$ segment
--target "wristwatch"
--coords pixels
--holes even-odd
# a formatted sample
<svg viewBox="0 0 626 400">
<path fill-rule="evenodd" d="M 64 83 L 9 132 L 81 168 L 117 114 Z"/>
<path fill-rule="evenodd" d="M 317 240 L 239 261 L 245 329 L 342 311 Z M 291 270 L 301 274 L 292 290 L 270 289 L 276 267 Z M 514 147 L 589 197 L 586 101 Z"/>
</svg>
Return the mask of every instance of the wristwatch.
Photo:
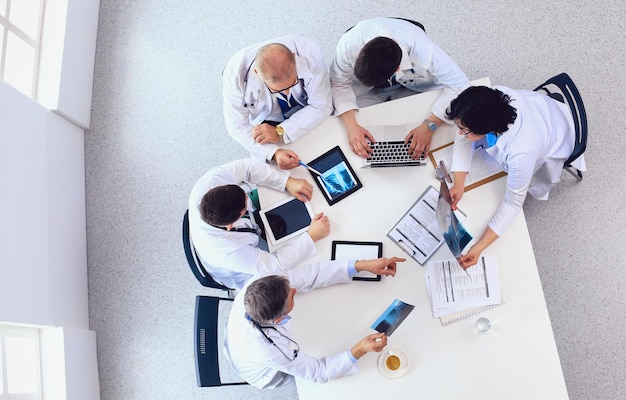
<svg viewBox="0 0 626 400">
<path fill-rule="evenodd" d="M 433 132 L 437 129 L 437 125 L 433 122 L 428 119 L 425 119 L 423 122 L 423 124 L 427 126 L 428 129 L 432 132 Z"/>
<path fill-rule="evenodd" d="M 278 126 L 275 127 L 277 135 L 278 135 L 279 140 L 280 142 L 283 138 L 285 132 L 283 127 L 278 125 Z"/>
</svg>

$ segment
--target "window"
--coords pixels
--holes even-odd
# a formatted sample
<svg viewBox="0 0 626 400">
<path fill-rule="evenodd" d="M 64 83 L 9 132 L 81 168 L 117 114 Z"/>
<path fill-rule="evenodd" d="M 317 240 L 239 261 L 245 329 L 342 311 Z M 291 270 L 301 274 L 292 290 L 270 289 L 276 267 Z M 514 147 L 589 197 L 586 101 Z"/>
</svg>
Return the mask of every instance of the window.
<svg viewBox="0 0 626 400">
<path fill-rule="evenodd" d="M 36 93 L 41 35 L 44 5 L 44 0 L 0 0 L 0 79 L 4 81 L 29 97 L 34 98 Z"/>
<path fill-rule="evenodd" d="M 40 357 L 39 330 L 34 328 L 0 325 L 0 400 L 16 399 L 25 400 L 42 400 Z"/>
</svg>

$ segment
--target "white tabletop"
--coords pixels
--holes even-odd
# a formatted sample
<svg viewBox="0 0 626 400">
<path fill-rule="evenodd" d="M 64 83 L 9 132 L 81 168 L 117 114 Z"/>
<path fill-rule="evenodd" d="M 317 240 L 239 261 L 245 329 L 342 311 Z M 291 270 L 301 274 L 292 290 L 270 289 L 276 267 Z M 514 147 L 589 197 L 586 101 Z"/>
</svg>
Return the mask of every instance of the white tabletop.
<svg viewBox="0 0 626 400">
<path fill-rule="evenodd" d="M 568 399 L 567 392 L 529 236 L 522 211 L 507 232 L 484 252 L 497 257 L 503 304 L 476 316 L 445 326 L 432 316 L 424 279 L 424 269 L 387 238 L 386 234 L 429 185 L 440 187 L 431 165 L 415 167 L 359 169 L 362 160 L 351 152 L 342 123 L 338 118 L 333 117 L 290 146 L 306 163 L 339 144 L 364 187 L 330 208 L 305 168 L 295 168 L 291 176 L 308 179 L 316 189 L 311 203 L 315 212 L 323 211 L 331 220 L 331 234 L 316 243 L 317 255 L 304 263 L 330 259 L 332 240 L 367 241 L 383 242 L 383 256 L 407 257 L 407 261 L 399 265 L 396 278 L 383 278 L 381 282 L 356 281 L 346 285 L 337 285 L 296 296 L 292 318 L 293 337 L 308 355 L 323 357 L 347 350 L 363 337 L 374 332 L 370 326 L 395 298 L 414 305 L 415 309 L 389 339 L 387 348 L 399 348 L 409 356 L 409 370 L 401 377 L 391 380 L 380 373 L 377 366 L 378 353 L 369 353 L 358 361 L 359 373 L 322 384 L 296 379 L 300 399 L 379 399 L 389 395 L 397 399 Z M 420 123 L 429 113 L 430 107 L 438 96 L 438 92 L 430 92 L 362 109 L 358 115 L 359 122 L 364 125 Z M 458 206 L 468 215 L 463 224 L 476 239 L 480 236 L 502 196 L 506 179 L 502 178 L 466 193 Z M 450 142 L 455 134 L 453 126 L 440 127 L 434 136 L 432 148 Z M 287 195 L 268 190 L 261 190 L 262 205 L 269 205 L 282 199 Z M 480 316 L 487 316 L 492 322 L 491 330 L 480 334 L 474 325 Z M 443 244 L 430 260 L 452 258 L 449 250 Z"/>
</svg>

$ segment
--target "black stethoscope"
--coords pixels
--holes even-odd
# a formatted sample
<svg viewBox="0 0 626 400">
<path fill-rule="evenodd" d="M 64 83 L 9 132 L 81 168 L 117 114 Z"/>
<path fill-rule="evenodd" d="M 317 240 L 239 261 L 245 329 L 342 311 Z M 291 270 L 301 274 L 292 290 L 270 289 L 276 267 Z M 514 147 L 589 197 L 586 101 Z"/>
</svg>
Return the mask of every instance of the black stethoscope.
<svg viewBox="0 0 626 400">
<path fill-rule="evenodd" d="M 290 361 L 294 361 L 297 357 L 300 349 L 299 344 L 295 341 L 282 333 L 279 330 L 272 326 L 262 326 L 255 321 L 246 313 L 245 315 L 246 319 L 250 320 L 255 326 L 269 342 L 281 352 L 285 358 L 286 358 Z M 297 347 L 293 351 L 293 358 L 291 358 L 281 349 L 276 344 L 262 329 L 272 329 L 278 333 L 278 334 L 292 343 Z"/>
</svg>

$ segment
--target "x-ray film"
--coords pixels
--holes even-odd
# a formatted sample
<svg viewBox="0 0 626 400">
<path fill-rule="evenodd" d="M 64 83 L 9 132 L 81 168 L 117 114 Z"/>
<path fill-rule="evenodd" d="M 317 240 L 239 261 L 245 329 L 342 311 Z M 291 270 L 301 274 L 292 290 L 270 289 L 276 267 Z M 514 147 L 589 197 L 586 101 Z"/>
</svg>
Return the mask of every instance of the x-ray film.
<svg viewBox="0 0 626 400">
<path fill-rule="evenodd" d="M 308 163 L 308 165 L 320 172 L 321 176 L 311 173 L 314 179 L 329 204 L 332 205 L 348 196 L 363 186 L 354 171 L 351 167 L 340 148 L 336 146 L 313 161 Z"/>
</svg>

